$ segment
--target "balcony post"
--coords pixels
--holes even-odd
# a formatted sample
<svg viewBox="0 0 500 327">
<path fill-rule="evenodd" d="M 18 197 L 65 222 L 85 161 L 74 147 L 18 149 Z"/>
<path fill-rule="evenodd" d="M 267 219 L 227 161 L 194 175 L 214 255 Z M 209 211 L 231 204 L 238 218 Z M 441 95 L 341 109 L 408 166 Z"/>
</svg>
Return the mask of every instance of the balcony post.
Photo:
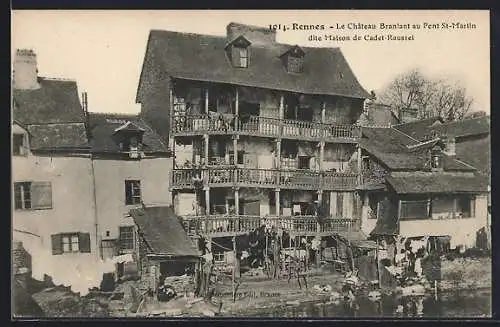
<svg viewBox="0 0 500 327">
<path fill-rule="evenodd" d="M 208 116 L 209 110 L 209 93 L 208 88 L 209 87 L 205 88 L 204 98 L 205 104 L 205 112 Z"/>
<path fill-rule="evenodd" d="M 318 206 L 316 211 L 316 215 L 318 218 L 319 214 L 319 210 L 322 204 L 322 199 L 323 191 L 324 190 L 320 189 L 317 191 L 318 201 Z M 321 231 L 321 226 L 319 222 L 320 221 L 317 221 L 316 226 L 316 232 L 318 235 Z"/>
<path fill-rule="evenodd" d="M 239 107 L 239 94 L 238 87 L 235 87 L 235 108 L 234 113 L 235 117 L 234 120 L 234 130 L 237 131 L 238 131 L 238 125 Z"/>
<path fill-rule="evenodd" d="M 234 165 L 237 165 L 238 163 L 237 158 L 238 160 L 238 135 L 234 135 L 232 136 L 233 142 L 233 155 Z"/>
<path fill-rule="evenodd" d="M 362 178 L 362 153 L 361 148 L 358 143 L 356 147 L 357 149 L 357 161 L 358 179 L 358 184 L 361 185 L 363 181 Z"/>
<path fill-rule="evenodd" d="M 204 151 L 205 165 L 208 165 L 209 163 L 209 136 L 208 134 L 204 134 L 203 136 L 204 140 Z"/>
<path fill-rule="evenodd" d="M 239 215 L 239 188 L 237 187 L 234 188 L 235 205 L 235 214 L 238 215 Z"/>
<path fill-rule="evenodd" d="M 282 135 L 283 133 L 283 128 L 284 110 L 284 95 L 282 94 L 280 94 L 279 113 L 279 122 L 278 131 L 279 135 Z"/>
<path fill-rule="evenodd" d="M 326 101 L 322 101 L 321 108 L 321 123 L 323 124 L 325 123 L 326 107 Z"/>
<path fill-rule="evenodd" d="M 275 190 L 275 214 L 279 219 L 280 213 L 280 205 L 281 207 L 280 200 L 280 189 L 278 188 L 276 189 Z"/>
<path fill-rule="evenodd" d="M 207 216 L 210 215 L 210 189 L 209 187 L 205 187 L 204 189 L 205 193 L 205 213 Z"/>
<path fill-rule="evenodd" d="M 170 130 L 176 132 L 176 128 L 174 126 L 174 107 L 173 90 L 172 81 L 170 82 L 169 91 L 169 114 Z"/>
<path fill-rule="evenodd" d="M 319 147 L 320 145 L 319 157 L 320 155 L 319 162 L 319 170 L 322 172 L 324 169 L 324 151 L 325 143 L 324 141 L 320 141 Z"/>
<path fill-rule="evenodd" d="M 321 104 L 321 124 L 326 124 L 325 123 L 326 121 L 325 117 L 326 113 L 326 102 L 324 99 Z M 325 138 L 327 134 L 325 126 L 324 125 L 322 126 L 322 130 L 321 137 L 324 138 Z"/>
<path fill-rule="evenodd" d="M 279 138 L 275 140 L 276 144 L 276 159 L 275 168 L 277 171 L 277 172 L 276 179 L 277 177 L 276 184 L 279 186 L 281 182 L 280 172 L 281 166 L 281 138 L 280 140 Z"/>
</svg>

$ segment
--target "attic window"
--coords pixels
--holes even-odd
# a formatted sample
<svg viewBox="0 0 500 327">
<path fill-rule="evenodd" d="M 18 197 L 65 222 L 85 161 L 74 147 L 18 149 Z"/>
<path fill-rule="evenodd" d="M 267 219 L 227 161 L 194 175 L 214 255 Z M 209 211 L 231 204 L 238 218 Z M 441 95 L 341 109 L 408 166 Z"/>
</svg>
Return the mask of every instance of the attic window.
<svg viewBox="0 0 500 327">
<path fill-rule="evenodd" d="M 248 50 L 247 48 L 239 47 L 234 48 L 239 52 L 238 57 L 239 55 L 238 67 L 243 68 L 247 68 L 248 66 Z"/>
<path fill-rule="evenodd" d="M 230 53 L 231 57 L 231 61 L 234 67 L 239 68 L 247 68 L 249 65 L 249 47 L 250 43 L 245 37 L 241 36 L 232 41 L 228 46 L 230 50 L 231 49 Z"/>
<path fill-rule="evenodd" d="M 284 54 L 283 56 L 287 70 L 288 73 L 301 73 L 303 69 L 303 59 L 305 54 L 303 50 L 298 46 L 294 46 L 294 47 Z"/>
<path fill-rule="evenodd" d="M 344 75 L 343 72 L 340 72 L 339 75 L 341 79 L 345 76 Z"/>
</svg>

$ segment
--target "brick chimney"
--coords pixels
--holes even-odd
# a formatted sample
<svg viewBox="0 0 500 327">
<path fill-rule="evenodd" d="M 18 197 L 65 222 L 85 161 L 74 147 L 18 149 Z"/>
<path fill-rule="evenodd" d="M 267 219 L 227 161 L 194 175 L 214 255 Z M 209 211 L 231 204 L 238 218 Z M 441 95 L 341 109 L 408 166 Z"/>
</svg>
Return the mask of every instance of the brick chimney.
<svg viewBox="0 0 500 327">
<path fill-rule="evenodd" d="M 257 45 L 268 45 L 276 43 L 276 32 L 267 28 L 254 26 L 231 22 L 227 25 L 226 29 L 227 33 L 227 38 L 228 42 L 233 40 L 239 36 L 243 36 L 251 42 L 252 46 Z"/>
<path fill-rule="evenodd" d="M 13 87 L 16 89 L 38 89 L 40 86 L 37 80 L 38 74 L 36 53 L 30 49 L 17 49 L 14 61 L 13 72 Z"/>
</svg>

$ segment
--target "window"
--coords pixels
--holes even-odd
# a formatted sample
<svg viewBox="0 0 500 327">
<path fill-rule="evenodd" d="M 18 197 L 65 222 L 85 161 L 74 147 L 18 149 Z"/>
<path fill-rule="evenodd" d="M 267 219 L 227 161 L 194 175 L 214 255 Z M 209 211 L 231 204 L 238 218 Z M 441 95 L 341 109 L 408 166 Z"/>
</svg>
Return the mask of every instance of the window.
<svg viewBox="0 0 500 327">
<path fill-rule="evenodd" d="M 310 161 L 311 157 L 307 156 L 299 156 L 298 159 L 299 159 L 298 166 L 299 169 L 309 169 L 310 167 Z"/>
<path fill-rule="evenodd" d="M 302 72 L 303 62 L 303 58 L 301 57 L 290 55 L 289 55 L 287 59 L 287 64 L 288 62 L 287 69 L 289 73 L 300 73 Z"/>
<path fill-rule="evenodd" d="M 134 227 L 132 226 L 123 226 L 119 228 L 119 239 L 120 249 L 123 250 L 129 250 L 134 249 Z"/>
<path fill-rule="evenodd" d="M 435 169 L 440 168 L 440 159 L 439 155 L 435 154 L 432 154 L 431 165 L 432 168 Z"/>
<path fill-rule="evenodd" d="M 237 150 L 237 164 L 239 165 L 243 165 L 244 163 L 244 152 L 243 150 L 239 150 L 238 152 Z M 230 165 L 234 165 L 234 151 L 229 151 L 229 159 Z"/>
<path fill-rule="evenodd" d="M 15 209 L 18 210 L 41 209 L 52 209 L 52 197 L 51 182 L 14 182 L 14 191 Z"/>
<path fill-rule="evenodd" d="M 369 156 L 363 156 L 362 159 L 362 170 L 366 171 L 369 170 L 370 170 L 370 160 Z"/>
<path fill-rule="evenodd" d="M 400 201 L 400 210 L 399 215 L 401 219 L 426 219 L 430 217 L 431 208 L 430 207 L 431 202 L 429 198 L 425 197 L 420 197 L 414 196 L 416 197 L 405 199 Z"/>
<path fill-rule="evenodd" d="M 248 49 L 246 48 L 240 48 L 240 47 L 236 49 L 239 53 L 239 67 L 243 68 L 247 68 L 248 66 Z"/>
<path fill-rule="evenodd" d="M 23 134 L 13 134 L 13 155 L 16 156 L 22 156 L 26 155 L 25 135 Z"/>
<path fill-rule="evenodd" d="M 55 255 L 66 253 L 90 253 L 90 233 L 62 233 L 60 234 L 56 234 L 51 236 L 52 242 L 52 253 Z"/>
<path fill-rule="evenodd" d="M 125 204 L 128 205 L 140 204 L 141 202 L 141 188 L 140 181 L 138 180 L 126 180 L 125 183 Z"/>
</svg>

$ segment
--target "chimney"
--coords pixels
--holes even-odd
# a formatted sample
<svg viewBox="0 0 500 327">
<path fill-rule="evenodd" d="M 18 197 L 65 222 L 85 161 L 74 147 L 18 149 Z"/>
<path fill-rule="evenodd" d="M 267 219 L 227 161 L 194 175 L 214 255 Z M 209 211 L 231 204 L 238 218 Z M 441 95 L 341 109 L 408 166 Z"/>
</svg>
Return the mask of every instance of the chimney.
<svg viewBox="0 0 500 327">
<path fill-rule="evenodd" d="M 40 86 L 37 79 L 38 77 L 37 61 L 36 54 L 33 50 L 29 49 L 17 49 L 14 61 L 13 72 L 13 87 L 16 89 L 22 89 L 29 90 L 38 89 Z"/>
<path fill-rule="evenodd" d="M 254 26 L 231 22 L 227 25 L 226 29 L 227 33 L 227 41 L 229 42 L 233 40 L 239 36 L 244 36 L 250 41 L 252 45 L 270 45 L 276 43 L 276 32 L 268 28 Z"/>
</svg>

